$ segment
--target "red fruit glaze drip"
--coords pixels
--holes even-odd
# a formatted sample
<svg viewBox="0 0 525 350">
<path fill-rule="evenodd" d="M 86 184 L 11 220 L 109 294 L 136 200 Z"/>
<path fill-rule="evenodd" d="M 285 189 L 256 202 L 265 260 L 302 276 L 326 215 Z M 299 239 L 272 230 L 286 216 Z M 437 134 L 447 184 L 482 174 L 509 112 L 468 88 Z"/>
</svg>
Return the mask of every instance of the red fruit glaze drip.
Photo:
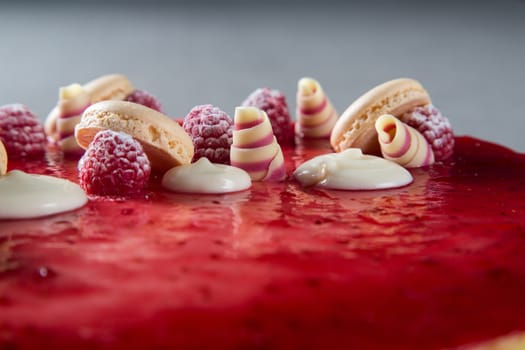
<svg viewBox="0 0 525 350">
<path fill-rule="evenodd" d="M 234 194 L 197 196 L 163 192 L 157 182 L 150 183 L 143 198 L 120 200 L 97 198 L 78 211 L 36 220 L 0 221 L 0 348 L 106 349 L 185 348 L 240 349 L 245 348 L 333 348 L 411 350 L 448 348 L 525 329 L 525 205 L 522 196 L 525 190 L 525 155 L 472 138 L 457 138 L 453 157 L 446 162 L 411 171 L 416 181 L 404 188 L 381 191 L 353 192 L 303 189 L 291 179 L 281 183 L 254 183 L 250 190 Z M 11 162 L 9 167 L 66 177 L 76 182 L 76 164 L 48 152 L 48 161 Z M 304 160 L 329 151 L 326 141 L 284 149 L 288 174 Z"/>
</svg>

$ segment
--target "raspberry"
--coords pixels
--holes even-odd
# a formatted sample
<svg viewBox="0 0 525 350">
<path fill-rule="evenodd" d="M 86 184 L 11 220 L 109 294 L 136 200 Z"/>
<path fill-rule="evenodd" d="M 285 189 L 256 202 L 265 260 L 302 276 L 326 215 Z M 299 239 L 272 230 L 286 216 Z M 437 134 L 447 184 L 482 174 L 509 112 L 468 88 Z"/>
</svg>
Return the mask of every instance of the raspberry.
<svg viewBox="0 0 525 350">
<path fill-rule="evenodd" d="M 162 113 L 162 108 L 161 104 L 157 98 L 148 92 L 143 90 L 134 90 L 131 94 L 126 97 L 125 101 L 133 102 L 139 104 L 143 105 L 150 108 Z"/>
<path fill-rule="evenodd" d="M 402 115 L 400 119 L 404 122 L 418 130 L 425 138 L 432 147 L 436 161 L 444 160 L 452 155 L 455 141 L 453 131 L 449 120 L 434 106 L 430 104 L 423 106 L 417 107 Z"/>
<path fill-rule="evenodd" d="M 284 145 L 293 144 L 294 140 L 294 131 L 292 127 L 291 119 L 285 97 L 280 91 L 267 88 L 258 88 L 248 96 L 242 104 L 244 106 L 249 106 L 256 107 L 266 112 L 272 125 L 273 132 L 279 144 Z"/>
<path fill-rule="evenodd" d="M 110 130 L 104 130 L 97 133 L 86 151 L 78 163 L 78 167 L 80 183 L 85 192 L 89 194 L 108 195 L 126 195 L 135 194 L 141 191 L 147 183 L 151 170 L 150 162 L 143 150 L 141 144 L 130 136 L 124 133 Z"/>
<path fill-rule="evenodd" d="M 4 144 L 10 158 L 36 157 L 41 156 L 45 153 L 46 138 L 43 126 L 37 117 L 25 106 L 21 104 L 8 104 L 0 107 L 0 138 Z"/>
<path fill-rule="evenodd" d="M 196 106 L 190 111 L 184 119 L 182 126 L 192 139 L 195 149 L 195 153 L 193 159 L 195 161 L 202 157 L 206 157 L 210 162 L 215 163 L 230 164 L 230 148 L 232 143 L 233 121 L 227 114 L 218 108 L 208 104 Z"/>
</svg>

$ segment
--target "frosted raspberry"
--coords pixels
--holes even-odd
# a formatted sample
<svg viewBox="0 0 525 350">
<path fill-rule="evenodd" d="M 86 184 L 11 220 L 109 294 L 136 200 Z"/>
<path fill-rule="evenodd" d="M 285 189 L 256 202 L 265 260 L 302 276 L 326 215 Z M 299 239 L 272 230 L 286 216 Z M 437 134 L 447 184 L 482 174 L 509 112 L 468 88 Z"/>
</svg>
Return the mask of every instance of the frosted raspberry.
<svg viewBox="0 0 525 350">
<path fill-rule="evenodd" d="M 206 157 L 210 162 L 215 163 L 229 164 L 230 160 L 230 148 L 232 143 L 233 121 L 227 114 L 218 108 L 208 104 L 196 106 L 191 110 L 185 118 L 182 125 L 184 129 L 191 137 L 195 148 L 195 153 L 193 159 L 195 161 L 202 157 Z"/>
<path fill-rule="evenodd" d="M 138 193 L 143 189 L 147 182 L 151 171 L 150 162 L 143 150 L 141 144 L 130 136 L 124 133 L 110 130 L 105 130 L 97 133 L 78 164 L 80 184 L 84 191 L 89 194 L 106 195 L 128 195 Z"/>
<path fill-rule="evenodd" d="M 143 90 L 134 90 L 131 94 L 126 97 L 126 101 L 132 102 L 146 106 L 157 111 L 162 112 L 162 108 L 161 104 L 157 98 L 148 92 Z"/>
<path fill-rule="evenodd" d="M 21 104 L 8 104 L 0 107 L 0 138 L 4 144 L 10 158 L 36 157 L 41 156 L 45 153 L 45 148 L 46 138 L 43 126 L 37 117 L 25 106 Z"/>
<path fill-rule="evenodd" d="M 438 161 L 446 159 L 452 155 L 455 141 L 453 131 L 449 120 L 434 106 L 430 104 L 423 106 L 417 107 L 410 111 L 402 115 L 400 119 L 404 122 L 418 130 L 426 139 L 432 147 L 436 161 Z"/>
<path fill-rule="evenodd" d="M 294 131 L 291 125 L 291 119 L 285 97 L 280 91 L 267 88 L 258 88 L 248 96 L 242 104 L 242 106 L 249 106 L 256 107 L 266 112 L 272 125 L 273 132 L 279 144 L 284 145 L 293 144 L 294 140 Z"/>
</svg>

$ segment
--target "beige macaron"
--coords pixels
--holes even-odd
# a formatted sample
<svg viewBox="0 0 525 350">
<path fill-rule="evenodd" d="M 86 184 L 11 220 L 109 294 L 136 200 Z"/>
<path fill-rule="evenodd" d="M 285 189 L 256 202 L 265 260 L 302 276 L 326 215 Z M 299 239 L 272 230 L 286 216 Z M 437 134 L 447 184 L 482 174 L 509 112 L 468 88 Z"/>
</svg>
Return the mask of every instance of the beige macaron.
<svg viewBox="0 0 525 350">
<path fill-rule="evenodd" d="M 135 90 L 134 86 L 126 76 L 119 74 L 110 74 L 98 78 L 86 83 L 83 87 L 91 98 L 91 103 L 94 103 L 106 100 L 123 100 Z"/>
<path fill-rule="evenodd" d="M 378 139 L 377 132 L 375 128 L 375 122 L 381 115 L 388 114 L 399 116 L 415 107 L 430 104 L 431 100 L 428 93 L 418 81 L 406 78 L 402 78 L 389 81 L 375 87 L 364 94 L 351 104 L 343 113 L 337 121 L 332 131 L 330 139 L 331 144 L 335 151 L 339 152 L 348 148 L 360 148 L 365 154 L 381 154 Z"/>
<path fill-rule="evenodd" d="M 78 143 L 84 149 L 88 147 L 97 132 L 106 129 L 123 132 L 132 136 L 142 144 L 153 168 L 159 171 L 165 171 L 175 166 L 189 164 L 193 158 L 194 148 L 191 138 L 178 123 L 161 113 L 139 104 L 122 101 L 103 101 L 92 105 L 84 111 L 80 122 L 75 129 L 75 136 Z"/>
<path fill-rule="evenodd" d="M 0 141 L 0 176 L 2 176 L 6 174 L 7 173 L 7 169 L 8 159 L 7 152 L 1 140 Z"/>
<path fill-rule="evenodd" d="M 83 85 L 83 89 L 86 91 L 90 98 L 90 102 L 94 103 L 106 100 L 123 100 L 135 90 L 135 89 L 130 80 L 125 75 L 119 74 L 108 74 L 90 81 Z M 57 126 L 57 121 L 60 116 L 60 110 L 57 105 L 48 115 L 44 124 L 46 135 L 56 142 L 59 138 L 59 134 Z"/>
</svg>

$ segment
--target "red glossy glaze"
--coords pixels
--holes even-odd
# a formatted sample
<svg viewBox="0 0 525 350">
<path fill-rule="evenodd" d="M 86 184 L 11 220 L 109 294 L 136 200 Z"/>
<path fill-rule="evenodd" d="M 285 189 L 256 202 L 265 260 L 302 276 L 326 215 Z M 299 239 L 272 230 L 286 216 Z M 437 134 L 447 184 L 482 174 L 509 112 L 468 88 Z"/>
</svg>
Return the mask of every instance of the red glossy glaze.
<svg viewBox="0 0 525 350">
<path fill-rule="evenodd" d="M 0 222 L 0 348 L 19 349 L 45 348 L 62 349 L 207 348 L 222 349 L 267 348 L 441 349 L 490 338 L 517 330 L 525 330 L 525 156 L 473 138 L 457 138 L 455 158 L 446 163 L 412 171 L 416 182 L 404 188 L 385 191 L 355 192 L 303 189 L 291 180 L 284 183 L 255 183 L 251 190 L 235 194 L 198 196 L 173 194 L 161 190 L 157 179 L 140 198 L 111 200 L 94 197 L 84 209 L 43 219 Z M 75 163 L 48 152 L 48 162 L 11 163 L 11 167 L 76 179 Z M 284 151 L 289 173 L 306 159 L 329 150 L 326 142 L 315 145 L 300 145 Z"/>
</svg>

